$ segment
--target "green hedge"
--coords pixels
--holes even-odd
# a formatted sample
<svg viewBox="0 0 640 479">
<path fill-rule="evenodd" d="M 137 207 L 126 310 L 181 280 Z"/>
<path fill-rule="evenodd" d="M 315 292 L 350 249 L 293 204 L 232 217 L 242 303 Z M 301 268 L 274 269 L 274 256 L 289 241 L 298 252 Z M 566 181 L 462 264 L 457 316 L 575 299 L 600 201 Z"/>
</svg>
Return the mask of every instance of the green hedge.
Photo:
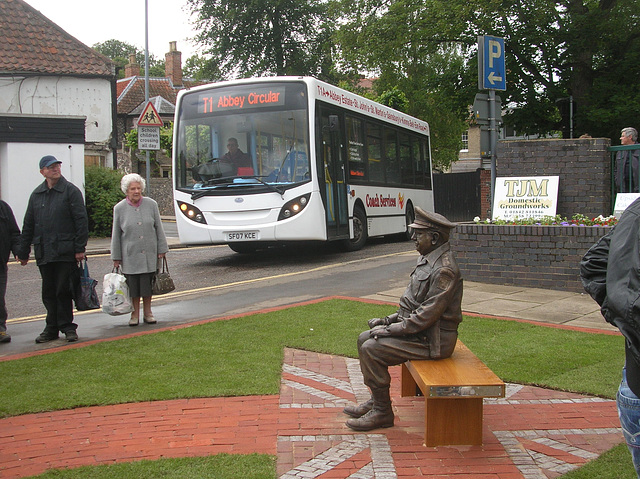
<svg viewBox="0 0 640 479">
<path fill-rule="evenodd" d="M 120 188 L 120 182 L 123 175 L 118 171 L 97 166 L 89 166 L 85 168 L 85 195 L 89 224 L 89 234 L 93 237 L 107 237 L 111 235 L 113 214 L 113 207 L 125 197 Z"/>
</svg>

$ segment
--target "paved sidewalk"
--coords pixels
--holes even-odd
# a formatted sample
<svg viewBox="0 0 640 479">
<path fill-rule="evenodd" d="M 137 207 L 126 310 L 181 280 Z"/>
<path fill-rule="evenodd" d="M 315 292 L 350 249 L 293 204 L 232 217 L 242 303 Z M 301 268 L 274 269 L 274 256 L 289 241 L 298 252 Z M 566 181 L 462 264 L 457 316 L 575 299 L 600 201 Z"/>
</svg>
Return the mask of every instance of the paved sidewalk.
<svg viewBox="0 0 640 479">
<path fill-rule="evenodd" d="M 466 314 L 484 315 L 522 320 L 573 328 L 617 332 L 617 328 L 607 323 L 601 314 L 598 304 L 587 294 L 513 286 L 488 284 L 464 281 L 463 310 Z M 403 292 L 404 287 L 367 296 L 366 299 L 375 299 L 392 303 L 396 302 Z"/>
</svg>

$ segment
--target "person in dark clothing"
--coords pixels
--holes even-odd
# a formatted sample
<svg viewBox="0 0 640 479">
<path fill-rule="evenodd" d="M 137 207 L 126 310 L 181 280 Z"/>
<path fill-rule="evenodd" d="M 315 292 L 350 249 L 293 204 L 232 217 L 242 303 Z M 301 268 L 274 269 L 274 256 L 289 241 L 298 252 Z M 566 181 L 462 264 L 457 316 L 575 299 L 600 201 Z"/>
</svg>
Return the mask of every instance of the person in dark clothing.
<svg viewBox="0 0 640 479">
<path fill-rule="evenodd" d="M 61 175 L 61 162 L 51 155 L 46 155 L 40 161 L 40 172 L 46 180 L 31 193 L 24 220 L 18 257 L 22 265 L 26 265 L 29 260 L 32 242 L 34 247 L 34 255 L 42 277 L 42 300 L 47 312 L 45 329 L 36 339 L 37 344 L 57 339 L 59 331 L 64 333 L 67 341 L 75 341 L 79 338 L 76 332 L 77 326 L 73 321 L 73 281 L 77 280 L 77 263 L 85 258 L 85 250 L 88 239 L 88 218 L 81 191 Z"/>
<path fill-rule="evenodd" d="M 346 423 L 352 430 L 365 431 L 377 428 L 394 426 L 394 419 L 389 392 L 391 379 L 387 367 L 400 364 L 408 360 L 440 359 L 452 356 L 457 340 L 457 329 L 462 319 L 461 307 L 463 288 L 463 283 L 460 272 L 449 245 L 449 232 L 456 226 L 438 213 L 429 213 L 416 206 L 416 219 L 409 227 L 413 229 L 412 238 L 420 255 L 416 267 L 411 275 L 410 282 L 400 300 L 398 311 L 384 318 L 375 318 L 368 321 L 369 330 L 360 334 L 357 341 L 360 365 L 365 384 L 371 391 L 372 398 L 361 405 L 344 407 L 344 413 L 352 417 Z"/>
<path fill-rule="evenodd" d="M 8 316 L 5 299 L 8 274 L 8 269 L 7 264 L 11 253 L 17 257 L 19 244 L 20 232 L 11 208 L 6 202 L 0 200 L 0 343 L 7 343 L 11 341 L 11 337 L 7 332 L 6 324 Z"/>
<path fill-rule="evenodd" d="M 214 158 L 204 163 L 193 165 L 191 169 L 194 182 L 205 182 L 214 178 L 240 176 L 253 174 L 253 166 L 251 156 L 240 149 L 236 138 L 230 137 L 227 143 L 228 152 L 220 158 Z"/>
<path fill-rule="evenodd" d="M 640 192 L 639 178 L 640 160 L 640 145 L 637 145 L 639 149 L 633 150 L 618 151 L 616 155 L 614 178 L 615 178 L 616 189 L 618 193 L 625 193 Z M 636 128 L 626 127 L 621 132 L 621 145 L 632 145 L 637 144 L 638 134 Z"/>
<path fill-rule="evenodd" d="M 234 174 L 237 174 L 238 168 L 252 168 L 252 161 L 250 155 L 242 151 L 239 147 L 237 138 L 232 137 L 228 139 L 227 145 L 228 151 L 220 160 L 221 162 L 233 165 L 234 170 Z"/>
<path fill-rule="evenodd" d="M 625 209 L 618 222 L 610 231 L 588 250 L 580 264 L 580 275 L 584 288 L 601 307 L 601 311 L 606 321 L 617 327 L 625 338 L 625 364 L 622 371 L 622 378 L 616 397 L 619 416 L 625 440 L 631 453 L 634 466 L 640 479 L 640 198 Z"/>
</svg>

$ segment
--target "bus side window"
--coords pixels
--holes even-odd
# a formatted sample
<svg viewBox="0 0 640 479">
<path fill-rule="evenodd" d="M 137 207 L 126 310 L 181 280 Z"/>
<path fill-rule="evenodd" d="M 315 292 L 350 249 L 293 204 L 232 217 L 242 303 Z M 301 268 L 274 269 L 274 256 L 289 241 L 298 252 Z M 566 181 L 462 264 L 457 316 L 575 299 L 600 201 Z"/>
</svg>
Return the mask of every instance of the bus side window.
<svg viewBox="0 0 640 479">
<path fill-rule="evenodd" d="M 384 143 L 385 151 L 385 165 L 386 181 L 390 184 L 400 184 L 400 165 L 398 159 L 398 154 L 397 135 L 395 130 L 384 127 L 385 145 Z"/>
<path fill-rule="evenodd" d="M 429 145 L 430 139 L 425 140 L 421 141 L 422 148 L 421 149 L 422 156 L 421 157 L 422 164 L 424 165 L 424 184 L 427 189 L 432 189 L 433 185 L 432 186 L 431 172 L 432 168 L 430 154 L 430 149 Z"/>
<path fill-rule="evenodd" d="M 404 133 L 399 133 L 399 155 L 401 178 L 401 183 L 407 185 L 413 185 L 415 181 L 413 173 L 413 167 L 411 151 L 411 144 L 409 135 Z"/>
<path fill-rule="evenodd" d="M 364 160 L 365 156 L 363 136 L 363 123 L 361 120 L 347 116 L 346 119 L 347 139 L 348 145 L 347 151 L 349 174 L 351 180 L 363 180 L 365 176 L 365 165 Z"/>
<path fill-rule="evenodd" d="M 430 162 L 428 158 L 429 151 L 427 143 L 416 138 L 412 137 L 411 140 L 412 154 L 415 170 L 416 185 L 425 187 L 430 189 L 431 187 Z"/>
<path fill-rule="evenodd" d="M 367 139 L 368 161 L 368 179 L 372 182 L 384 182 L 384 171 L 382 159 L 382 149 L 381 126 L 368 122 L 366 123 Z"/>
</svg>

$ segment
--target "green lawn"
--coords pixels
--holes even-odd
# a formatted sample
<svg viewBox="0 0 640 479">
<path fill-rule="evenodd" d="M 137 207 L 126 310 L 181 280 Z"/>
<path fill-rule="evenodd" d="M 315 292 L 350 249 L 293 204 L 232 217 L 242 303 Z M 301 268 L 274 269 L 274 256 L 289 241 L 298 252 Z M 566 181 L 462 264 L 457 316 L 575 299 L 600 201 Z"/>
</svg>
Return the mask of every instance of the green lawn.
<svg viewBox="0 0 640 479">
<path fill-rule="evenodd" d="M 369 318 L 383 316 L 393 311 L 395 307 L 344 300 L 331 300 L 324 302 L 153 334 L 118 340 L 17 360 L 0 362 L 0 374 L 4 384 L 0 391 L 0 417 L 84 406 L 179 398 L 278 394 L 284 346 L 357 358 L 355 341 Z M 614 398 L 624 358 L 621 336 L 585 333 L 556 329 L 511 321 L 466 317 L 460 328 L 460 337 L 466 345 L 505 381 L 540 386 Z M 116 467 L 137 469 L 133 472 L 101 473 L 103 467 L 52 472 L 46 477 L 237 477 L 199 473 L 167 475 L 156 471 L 165 467 L 161 461 L 143 461 Z M 251 457 L 245 477 L 275 477 L 273 458 Z M 631 466 L 627 451 L 622 447 L 622 453 L 614 456 L 618 474 Z M 180 460 L 175 466 L 197 469 L 210 458 Z M 577 475 L 570 478 L 604 477 L 593 475 Z M 270 472 L 265 475 L 262 471 L 265 466 Z"/>
<path fill-rule="evenodd" d="M 275 458 L 271 456 L 254 454 L 248 455 L 241 455 L 220 454 L 214 456 L 190 458 L 164 459 L 153 461 L 143 460 L 143 461 L 94 466 L 88 466 L 71 469 L 65 469 L 51 470 L 34 477 L 45 479 L 140 479 L 276 479 Z"/>
</svg>

